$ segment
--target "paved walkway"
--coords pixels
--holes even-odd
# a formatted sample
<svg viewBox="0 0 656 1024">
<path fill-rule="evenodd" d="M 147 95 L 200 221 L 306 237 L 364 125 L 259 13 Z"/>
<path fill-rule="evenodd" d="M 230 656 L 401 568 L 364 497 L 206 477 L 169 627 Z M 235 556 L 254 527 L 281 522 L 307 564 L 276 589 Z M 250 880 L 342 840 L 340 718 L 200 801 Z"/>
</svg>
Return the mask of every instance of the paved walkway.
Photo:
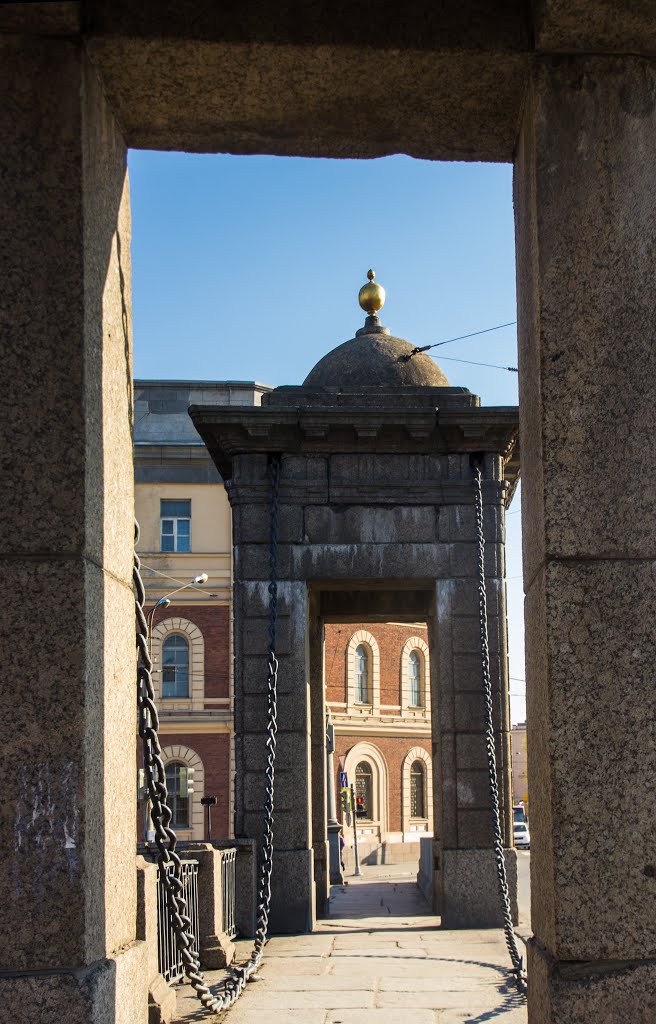
<svg viewBox="0 0 656 1024">
<path fill-rule="evenodd" d="M 526 1024 L 526 1004 L 507 980 L 508 956 L 501 931 L 442 931 L 409 875 L 392 878 L 351 878 L 346 886 L 332 888 L 331 917 L 320 922 L 312 935 L 273 938 L 268 945 L 258 981 L 250 984 L 237 1004 L 221 1018 L 227 1024 L 423 1024 L 480 1024 L 493 1020 L 501 1024 Z M 203 1017 L 188 985 L 179 990 L 178 1006 L 182 1021 L 197 1021 Z M 247 957 L 250 942 L 239 942 L 237 960 Z M 219 971 L 208 975 L 209 981 L 220 979 Z"/>
</svg>

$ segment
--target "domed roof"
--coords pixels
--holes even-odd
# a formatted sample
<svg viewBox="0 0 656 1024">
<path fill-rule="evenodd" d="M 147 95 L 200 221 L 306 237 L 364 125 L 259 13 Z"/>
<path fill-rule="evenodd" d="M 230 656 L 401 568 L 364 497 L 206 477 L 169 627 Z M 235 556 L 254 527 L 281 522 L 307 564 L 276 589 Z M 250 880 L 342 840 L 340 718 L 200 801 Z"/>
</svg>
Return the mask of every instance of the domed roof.
<svg viewBox="0 0 656 1024">
<path fill-rule="evenodd" d="M 448 380 L 440 368 L 431 358 L 407 341 L 390 335 L 389 329 L 381 325 L 377 314 L 385 302 L 385 289 L 375 282 L 375 271 L 368 270 L 368 282 L 360 289 L 358 300 L 361 307 L 367 314 L 364 327 L 357 331 L 355 337 L 332 350 L 317 363 L 306 378 L 303 386 L 333 388 L 360 386 L 367 387 L 448 387 Z"/>
<path fill-rule="evenodd" d="M 358 332 L 357 336 L 333 349 L 316 364 L 304 381 L 304 386 L 329 388 L 349 386 L 377 386 L 448 387 L 448 380 L 435 361 L 424 353 L 413 354 L 414 346 L 408 341 L 383 333 L 379 330 L 374 333 Z"/>
</svg>

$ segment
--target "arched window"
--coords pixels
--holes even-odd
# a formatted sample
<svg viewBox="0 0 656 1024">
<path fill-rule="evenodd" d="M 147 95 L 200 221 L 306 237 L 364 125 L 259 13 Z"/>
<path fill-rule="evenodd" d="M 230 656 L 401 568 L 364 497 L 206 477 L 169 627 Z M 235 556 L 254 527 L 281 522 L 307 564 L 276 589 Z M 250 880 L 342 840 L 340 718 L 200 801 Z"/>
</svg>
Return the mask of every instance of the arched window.
<svg viewBox="0 0 656 1024">
<path fill-rule="evenodd" d="M 371 703 L 369 687 L 369 657 L 367 649 L 365 645 L 359 644 L 356 649 L 355 654 L 355 697 L 356 703 L 361 703 L 366 704 Z"/>
<path fill-rule="evenodd" d="M 188 781 L 188 770 L 186 765 L 177 762 L 173 762 L 166 765 L 165 774 L 170 807 L 172 812 L 171 826 L 175 829 L 188 829 L 190 825 Z"/>
<path fill-rule="evenodd" d="M 423 762 L 419 760 L 414 760 L 411 766 L 410 775 L 410 814 L 412 818 L 426 818 L 425 782 L 425 770 Z"/>
<path fill-rule="evenodd" d="M 422 707 L 422 702 L 421 669 L 422 669 L 421 656 L 418 650 L 412 650 L 409 656 L 409 706 Z"/>
<path fill-rule="evenodd" d="M 162 648 L 162 698 L 189 698 L 189 646 L 187 640 L 179 634 L 173 634 L 164 640 Z"/>
<path fill-rule="evenodd" d="M 367 819 L 371 820 L 373 817 L 373 775 L 371 766 L 366 762 L 361 762 L 356 766 L 355 779 L 356 811 L 356 818 L 361 819 Z"/>
</svg>

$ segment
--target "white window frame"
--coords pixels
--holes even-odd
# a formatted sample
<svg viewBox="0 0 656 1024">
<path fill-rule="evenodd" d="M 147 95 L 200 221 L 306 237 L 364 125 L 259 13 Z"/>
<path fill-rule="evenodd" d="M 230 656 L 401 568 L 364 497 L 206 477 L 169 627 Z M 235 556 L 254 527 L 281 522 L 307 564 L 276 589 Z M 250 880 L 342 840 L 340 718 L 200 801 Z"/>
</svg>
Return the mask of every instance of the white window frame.
<svg viewBox="0 0 656 1024">
<path fill-rule="evenodd" d="M 405 714 L 422 719 L 428 718 L 430 714 L 430 662 L 429 649 L 425 640 L 418 636 L 412 636 L 406 641 L 401 653 L 401 705 Z M 410 702 L 411 698 L 410 688 L 411 672 L 410 656 L 415 650 L 420 658 L 420 704 L 416 705 Z"/>
<path fill-rule="evenodd" d="M 178 553 L 191 553 L 191 499 L 163 498 L 160 501 L 160 552 L 165 554 Z M 162 514 L 162 504 L 167 501 L 184 501 L 189 503 L 189 516 L 174 516 Z M 188 532 L 185 536 L 188 540 L 189 544 L 188 551 L 180 551 L 179 544 L 179 532 L 178 525 L 181 521 L 189 523 L 189 528 Z M 166 534 L 167 537 L 173 536 L 173 547 L 172 551 L 165 551 L 163 544 L 164 537 L 163 528 L 163 522 L 173 522 L 173 534 Z"/>
<path fill-rule="evenodd" d="M 179 834 L 182 838 L 203 841 L 205 836 L 204 808 L 200 801 L 205 792 L 204 766 L 200 756 L 192 749 L 186 746 L 176 744 L 162 749 L 162 759 L 165 767 L 172 762 L 182 763 L 189 769 L 193 769 L 192 791 L 189 795 L 189 829 L 179 829 Z"/>
<path fill-rule="evenodd" d="M 153 682 L 156 700 L 161 701 L 167 710 L 204 710 L 204 638 L 199 628 L 192 621 L 176 616 L 161 621 L 153 628 L 151 642 L 151 654 L 155 668 Z M 170 635 L 175 633 L 182 634 L 189 644 L 189 698 L 162 698 L 163 682 L 163 642 Z"/>
<path fill-rule="evenodd" d="M 425 747 L 417 746 L 410 749 L 405 756 L 402 767 L 402 824 L 404 841 L 415 841 L 421 836 L 429 836 L 433 834 L 434 821 L 433 816 L 433 789 L 432 760 Z M 411 814 L 411 774 L 412 766 L 415 761 L 423 762 L 425 774 L 424 779 L 424 796 L 426 816 L 422 818 L 414 818 Z"/>
<path fill-rule="evenodd" d="M 346 648 L 347 700 L 346 713 L 360 715 L 376 713 L 380 710 L 380 656 L 378 644 L 374 636 L 366 630 L 359 630 L 351 636 Z M 368 701 L 363 703 L 357 699 L 356 674 L 356 651 L 360 645 L 364 646 L 368 655 Z"/>
<path fill-rule="evenodd" d="M 191 697 L 191 687 L 192 683 L 191 676 L 192 671 L 191 667 L 192 653 L 189 638 L 178 630 L 169 633 L 161 640 L 161 687 L 162 701 L 189 700 Z M 186 694 L 165 694 L 165 681 L 164 676 L 166 668 L 164 661 L 164 651 L 166 646 L 169 641 L 178 638 L 183 641 L 187 656 L 187 690 Z M 178 681 L 176 677 L 174 685 L 177 687 Z M 174 662 L 174 668 L 179 667 Z"/>
</svg>

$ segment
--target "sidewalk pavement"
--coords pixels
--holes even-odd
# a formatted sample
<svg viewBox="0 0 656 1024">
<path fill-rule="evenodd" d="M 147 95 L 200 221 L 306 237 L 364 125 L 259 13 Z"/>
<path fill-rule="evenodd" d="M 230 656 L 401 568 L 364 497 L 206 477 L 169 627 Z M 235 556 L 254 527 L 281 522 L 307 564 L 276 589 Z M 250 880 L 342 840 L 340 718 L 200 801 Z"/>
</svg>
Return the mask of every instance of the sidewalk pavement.
<svg viewBox="0 0 656 1024">
<path fill-rule="evenodd" d="M 250 983 L 238 1003 L 220 1017 L 207 1018 L 188 984 L 178 989 L 178 1021 L 221 1020 L 228 1024 L 408 1024 L 480 1024 L 493 1020 L 499 1024 L 527 1024 L 526 1003 L 508 979 L 509 958 L 501 930 L 442 931 L 410 875 L 386 879 L 379 876 L 348 879 L 350 884 L 332 888 L 330 917 L 318 922 L 314 934 L 273 938 L 267 945 L 258 982 Z M 249 956 L 250 941 L 238 942 L 237 963 Z M 208 972 L 208 982 L 217 984 L 224 972 Z"/>
</svg>

